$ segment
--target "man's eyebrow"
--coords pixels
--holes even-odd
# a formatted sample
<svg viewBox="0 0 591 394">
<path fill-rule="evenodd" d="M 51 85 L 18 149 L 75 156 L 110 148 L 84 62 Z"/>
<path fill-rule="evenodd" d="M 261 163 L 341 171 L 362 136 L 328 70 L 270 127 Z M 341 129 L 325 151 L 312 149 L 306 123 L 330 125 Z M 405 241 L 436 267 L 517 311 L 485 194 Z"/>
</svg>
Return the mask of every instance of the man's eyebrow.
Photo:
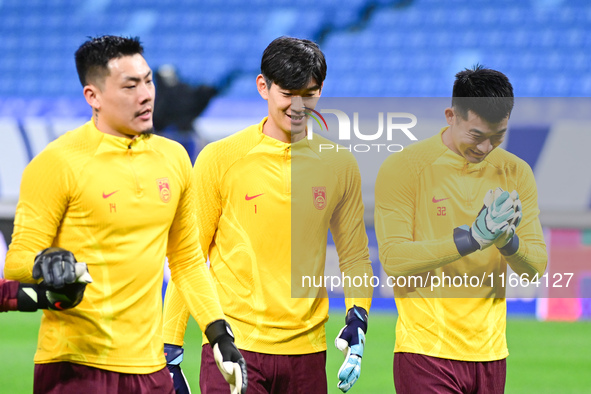
<svg viewBox="0 0 591 394">
<path fill-rule="evenodd" d="M 318 90 L 322 87 L 319 85 L 315 85 L 313 86 L 308 88 L 296 89 L 291 90 L 289 89 L 282 89 L 284 93 L 287 93 L 296 95 L 300 95 L 304 93 L 309 93 L 316 90 Z"/>
<path fill-rule="evenodd" d="M 123 80 L 127 81 L 140 82 L 142 78 L 130 76 L 127 76 L 123 78 L 125 79 Z M 151 69 L 147 74 L 143 77 L 144 79 L 150 77 L 152 73 Z"/>
<path fill-rule="evenodd" d="M 485 134 L 485 132 L 483 132 L 477 129 L 473 128 L 471 128 L 470 131 L 481 135 Z M 505 133 L 508 129 L 509 128 L 505 128 L 501 130 L 500 130 L 493 134 L 495 134 L 496 135 Z"/>
</svg>

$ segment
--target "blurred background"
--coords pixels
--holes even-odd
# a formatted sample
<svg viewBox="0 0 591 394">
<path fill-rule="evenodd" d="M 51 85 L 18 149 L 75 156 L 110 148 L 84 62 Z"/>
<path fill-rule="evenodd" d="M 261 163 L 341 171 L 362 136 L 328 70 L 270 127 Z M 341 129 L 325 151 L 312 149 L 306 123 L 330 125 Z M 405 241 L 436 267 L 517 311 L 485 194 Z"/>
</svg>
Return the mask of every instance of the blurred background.
<svg viewBox="0 0 591 394">
<path fill-rule="evenodd" d="M 450 97 L 455 73 L 478 63 L 504 72 L 512 81 L 516 97 L 564 97 L 563 106 L 576 101 L 578 114 L 589 114 L 591 92 L 591 3 L 587 0 L 330 0 L 318 1 L 256 0 L 248 1 L 188 0 L 0 0 L 0 266 L 9 243 L 22 170 L 54 138 L 90 119 L 91 112 L 82 95 L 74 63 L 74 52 L 88 37 L 107 34 L 139 36 L 145 48 L 145 58 L 155 72 L 158 93 L 155 117 L 157 132 L 183 143 L 193 161 L 203 145 L 258 122 L 267 113 L 266 104 L 256 92 L 255 80 L 264 48 L 277 36 L 288 35 L 316 40 L 327 57 L 328 71 L 323 97 Z M 508 301 L 510 351 L 517 355 L 510 359 L 507 392 L 591 392 L 591 334 L 591 274 L 591 173 L 587 159 L 591 138 L 591 122 L 583 120 L 575 128 L 542 116 L 511 130 L 505 147 L 526 160 L 535 171 L 541 196 L 540 203 L 551 265 L 575 261 L 581 272 L 578 298 L 540 300 L 530 294 L 517 294 Z M 365 371 L 384 369 L 379 378 L 362 378 L 355 392 L 393 392 L 390 364 L 394 338 L 395 307 L 392 298 L 374 301 L 374 310 L 384 322 L 373 325 L 378 347 L 385 349 L 384 360 Z M 26 384 L 7 392 L 29 392 L 38 315 L 14 318 L 13 334 L 6 315 L 0 325 L 0 349 L 9 359 L 18 353 L 24 326 L 34 333 L 21 340 L 32 348 L 22 359 Z M 367 210 L 373 210 L 373 190 L 363 190 Z M 370 218 L 368 229 L 373 256 L 377 256 L 375 239 Z M 336 300 L 331 310 L 341 320 L 342 300 Z M 12 374 L 2 374 L 0 388 L 16 380 Z M 335 264 L 336 255 L 329 245 L 328 265 Z"/>
</svg>

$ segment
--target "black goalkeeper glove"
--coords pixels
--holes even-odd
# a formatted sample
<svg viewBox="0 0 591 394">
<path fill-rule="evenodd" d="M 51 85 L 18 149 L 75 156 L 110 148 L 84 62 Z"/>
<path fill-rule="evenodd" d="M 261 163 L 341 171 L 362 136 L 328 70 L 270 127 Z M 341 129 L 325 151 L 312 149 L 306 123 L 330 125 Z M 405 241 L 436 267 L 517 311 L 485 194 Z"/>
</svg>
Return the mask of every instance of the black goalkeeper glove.
<svg viewBox="0 0 591 394">
<path fill-rule="evenodd" d="M 18 310 L 23 311 L 34 311 L 38 309 L 62 310 L 72 308 L 76 306 L 82 301 L 86 286 L 93 281 L 89 273 L 85 263 L 75 262 L 73 266 L 74 275 L 74 279 L 73 283 L 67 283 L 58 288 L 48 284 L 45 278 L 40 284 L 20 284 L 17 299 Z M 36 257 L 36 265 L 38 259 L 44 253 L 42 252 Z M 44 265 L 41 258 L 38 268 Z M 33 275 L 35 278 L 35 267 L 34 265 Z M 72 253 L 65 251 L 68 253 L 73 257 Z M 51 249 L 60 249 L 58 248 L 48 248 Z"/>
<path fill-rule="evenodd" d="M 47 286 L 57 289 L 64 287 L 64 285 L 76 282 L 76 275 L 75 268 L 76 260 L 74 256 L 71 252 L 61 248 L 51 247 L 40 251 L 35 258 L 32 274 L 34 279 L 42 279 Z"/>
<path fill-rule="evenodd" d="M 46 286 L 43 282 L 39 284 L 20 284 L 17 296 L 17 309 L 20 311 L 35 311 L 38 309 L 63 310 L 72 308 L 78 305 L 82 300 L 87 283 L 75 283 L 66 285 L 59 289 Z"/>
<path fill-rule="evenodd" d="M 215 361 L 224 378 L 230 385 L 231 394 L 242 394 L 246 393 L 247 385 L 247 373 L 246 362 L 234 343 L 234 336 L 228 323 L 224 320 L 218 320 L 209 324 L 205 330 L 205 334 L 209 341 L 212 347 Z"/>
</svg>

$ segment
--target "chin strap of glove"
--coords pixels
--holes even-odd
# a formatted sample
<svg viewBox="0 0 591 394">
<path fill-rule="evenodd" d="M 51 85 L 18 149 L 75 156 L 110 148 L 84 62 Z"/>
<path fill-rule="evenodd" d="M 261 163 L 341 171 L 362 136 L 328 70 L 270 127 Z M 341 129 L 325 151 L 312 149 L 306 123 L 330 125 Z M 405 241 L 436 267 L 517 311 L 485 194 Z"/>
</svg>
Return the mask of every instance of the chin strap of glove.
<svg viewBox="0 0 591 394">
<path fill-rule="evenodd" d="M 246 393 L 247 385 L 248 384 L 246 362 L 234 343 L 234 335 L 228 323 L 224 320 L 218 320 L 209 324 L 205 330 L 205 334 L 213 350 L 214 358 L 217 365 L 225 380 L 229 383 L 232 394 L 242 394 Z"/>
<path fill-rule="evenodd" d="M 365 344 L 365 336 L 368 326 L 368 316 L 367 311 L 363 308 L 355 306 L 347 311 L 346 320 L 346 325 L 341 330 L 335 341 L 336 348 L 342 351 L 345 356 L 345 359 L 338 372 L 338 376 L 339 380 L 338 387 L 341 391 L 346 392 L 353 386 L 360 376 L 361 363 Z"/>
</svg>

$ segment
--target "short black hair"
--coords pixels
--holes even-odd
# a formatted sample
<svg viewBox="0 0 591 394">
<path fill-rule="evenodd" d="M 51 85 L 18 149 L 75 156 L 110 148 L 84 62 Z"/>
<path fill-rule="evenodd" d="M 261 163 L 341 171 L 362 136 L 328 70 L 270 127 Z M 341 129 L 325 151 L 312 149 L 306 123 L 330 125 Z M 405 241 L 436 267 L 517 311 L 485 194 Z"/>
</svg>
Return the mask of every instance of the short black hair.
<svg viewBox="0 0 591 394">
<path fill-rule="evenodd" d="M 510 116 L 512 110 L 514 105 L 514 99 L 513 88 L 507 76 L 500 72 L 495 70 L 489 69 L 477 64 L 471 69 L 466 69 L 456 74 L 453 87 L 452 102 L 452 106 L 459 114 L 463 119 L 467 119 L 469 110 L 473 112 L 477 115 L 490 123 L 497 123 Z"/>
<path fill-rule="evenodd" d="M 269 89 L 272 83 L 274 83 L 283 89 L 290 90 L 297 90 L 305 88 L 310 81 L 314 80 L 320 87 L 326 77 L 327 67 L 325 57 L 317 44 L 309 40 L 283 36 L 274 40 L 268 45 L 263 54 L 261 62 L 261 73 L 265 79 Z"/>
<path fill-rule="evenodd" d="M 117 36 L 105 35 L 98 37 L 91 37 L 79 47 L 75 54 L 76 67 L 81 84 L 84 86 L 88 85 L 91 81 L 95 81 L 99 78 L 103 78 L 109 74 L 107 65 L 111 59 L 138 54 L 143 55 L 143 48 L 138 37 L 129 38 Z"/>
</svg>

